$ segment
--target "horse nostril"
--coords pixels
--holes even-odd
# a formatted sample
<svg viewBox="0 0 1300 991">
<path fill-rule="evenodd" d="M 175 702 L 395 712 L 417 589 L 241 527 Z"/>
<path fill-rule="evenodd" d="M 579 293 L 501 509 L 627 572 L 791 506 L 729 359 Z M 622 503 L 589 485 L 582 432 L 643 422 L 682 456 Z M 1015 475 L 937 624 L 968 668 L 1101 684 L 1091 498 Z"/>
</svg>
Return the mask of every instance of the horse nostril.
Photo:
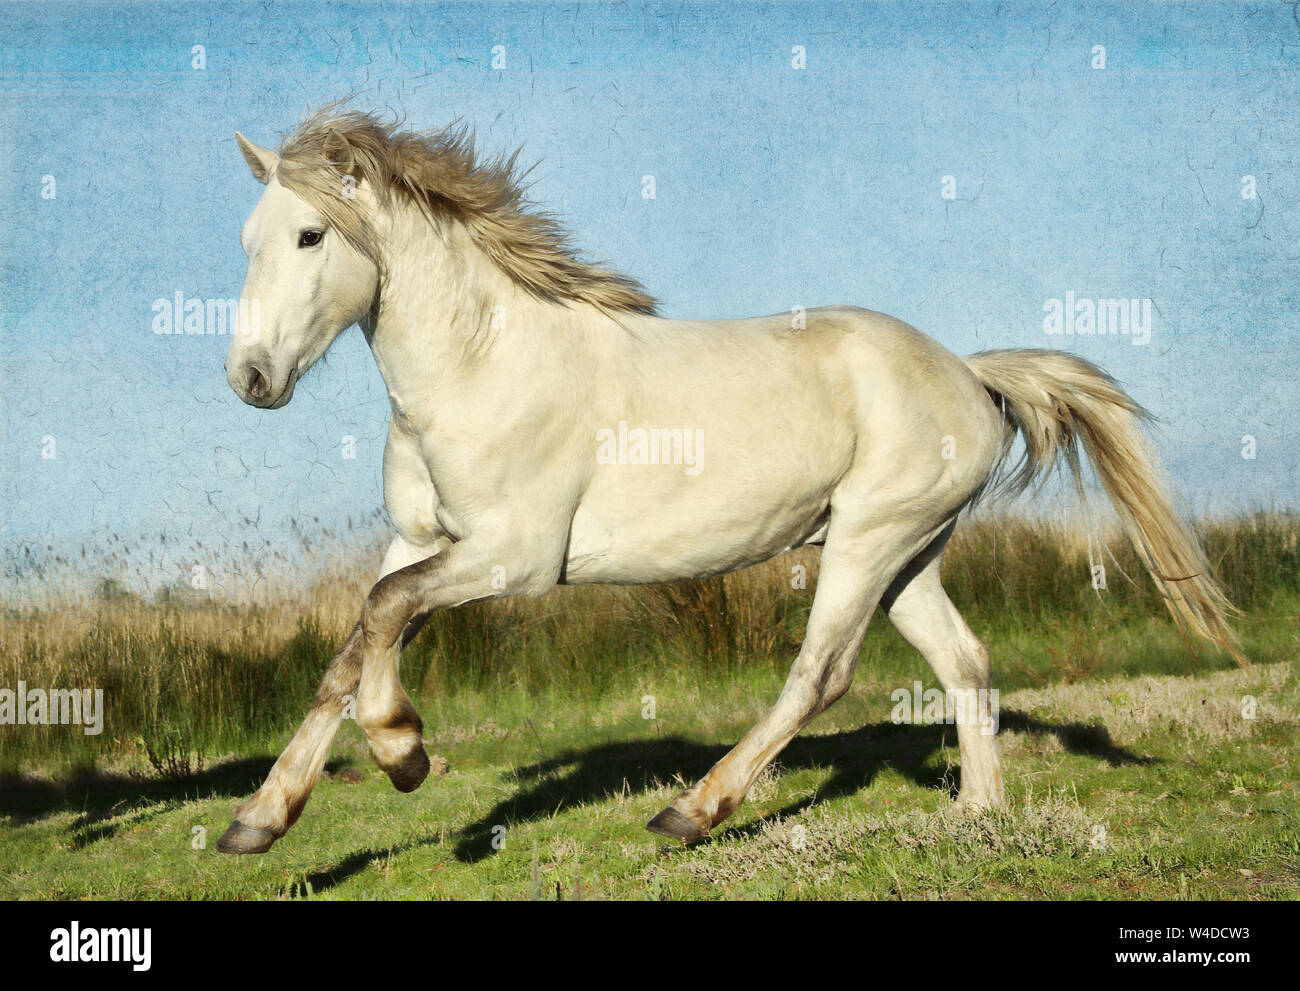
<svg viewBox="0 0 1300 991">
<path fill-rule="evenodd" d="M 269 389 L 269 381 L 257 366 L 249 365 L 246 370 L 247 381 L 246 386 L 246 391 L 249 396 L 255 399 L 263 399 Z"/>
</svg>

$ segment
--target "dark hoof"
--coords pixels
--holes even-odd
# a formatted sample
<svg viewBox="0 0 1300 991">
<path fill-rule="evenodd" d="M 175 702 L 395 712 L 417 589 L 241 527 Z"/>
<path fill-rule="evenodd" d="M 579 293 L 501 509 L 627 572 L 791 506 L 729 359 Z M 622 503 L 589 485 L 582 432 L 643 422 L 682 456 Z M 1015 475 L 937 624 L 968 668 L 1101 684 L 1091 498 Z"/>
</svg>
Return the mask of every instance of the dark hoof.
<svg viewBox="0 0 1300 991">
<path fill-rule="evenodd" d="M 394 786 L 398 791 L 406 793 L 413 791 L 420 786 L 427 776 L 430 770 L 430 761 L 422 746 L 417 744 L 416 748 L 397 766 L 391 769 L 385 769 Z"/>
<path fill-rule="evenodd" d="M 708 831 L 701 828 L 671 805 L 654 817 L 646 826 L 647 830 L 656 834 L 680 841 L 687 844 L 700 841 L 708 836 Z"/>
<path fill-rule="evenodd" d="M 236 819 L 218 841 L 217 848 L 220 852 L 238 854 L 259 854 L 268 851 L 277 838 L 269 829 L 247 827 Z"/>
</svg>

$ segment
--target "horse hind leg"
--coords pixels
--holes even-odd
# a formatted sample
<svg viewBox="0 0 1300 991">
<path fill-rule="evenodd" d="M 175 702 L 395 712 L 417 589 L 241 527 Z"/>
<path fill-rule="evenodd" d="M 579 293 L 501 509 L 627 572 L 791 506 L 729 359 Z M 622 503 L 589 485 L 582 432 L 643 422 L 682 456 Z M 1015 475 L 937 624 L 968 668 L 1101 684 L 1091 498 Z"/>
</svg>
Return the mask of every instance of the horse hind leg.
<svg viewBox="0 0 1300 991">
<path fill-rule="evenodd" d="M 990 660 L 986 646 L 974 634 L 949 599 L 940 582 L 940 561 L 943 545 L 951 533 L 951 526 L 929 550 L 901 573 L 882 599 L 882 607 L 899 632 L 925 657 L 953 705 L 956 718 L 961 767 L 958 807 L 974 809 L 1002 807 L 1005 800 L 996 736 L 997 719 L 996 704 L 991 693 Z"/>
<path fill-rule="evenodd" d="M 846 533 L 846 526 L 832 522 L 821 564 L 817 588 L 804 642 L 775 704 L 728 754 L 693 786 L 679 795 L 646 825 L 651 832 L 690 843 L 702 839 L 741 804 L 760 773 L 802 728 L 843 694 L 852 682 L 858 652 L 877 601 L 904 564 L 934 537 L 933 531 L 919 539 L 910 529 L 882 526 Z"/>
</svg>

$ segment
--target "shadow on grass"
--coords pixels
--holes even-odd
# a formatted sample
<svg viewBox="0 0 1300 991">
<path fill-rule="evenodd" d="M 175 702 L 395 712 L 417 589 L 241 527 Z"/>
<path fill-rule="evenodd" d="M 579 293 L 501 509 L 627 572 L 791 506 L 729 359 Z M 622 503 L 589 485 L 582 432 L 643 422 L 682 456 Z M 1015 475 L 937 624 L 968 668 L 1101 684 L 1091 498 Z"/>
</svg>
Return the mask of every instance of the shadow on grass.
<svg viewBox="0 0 1300 991">
<path fill-rule="evenodd" d="M 21 822 L 35 821 L 56 812 L 76 810 L 79 814 L 70 827 L 73 849 L 79 849 L 149 821 L 189 801 L 212 798 L 245 798 L 259 787 L 274 764 L 275 757 L 264 756 L 225 761 L 183 778 L 162 778 L 96 771 L 75 772 L 61 779 L 27 776 L 0 777 L 0 815 L 10 816 Z M 325 766 L 331 772 L 347 762 L 337 758 Z"/>
<path fill-rule="evenodd" d="M 516 770 L 517 792 L 458 833 L 453 854 L 461 862 L 476 863 L 491 855 L 494 826 L 546 819 L 565 807 L 595 803 L 612 795 L 653 789 L 680 776 L 690 781 L 700 776 L 729 750 L 729 746 L 702 743 L 678 736 L 612 742 L 562 751 Z M 71 829 L 76 849 L 138 826 L 191 800 L 217 797 L 244 798 L 258 787 L 273 765 L 272 756 L 231 760 L 179 781 L 98 773 L 84 774 L 62 782 L 28 778 L 0 779 L 0 813 L 30 819 L 73 808 L 81 812 Z M 933 760 L 945 745 L 955 745 L 955 726 L 915 726 L 878 722 L 850 731 L 796 738 L 778 758 L 785 771 L 830 769 L 830 777 L 812 794 L 771 813 L 788 817 L 827 800 L 862 791 L 884 769 L 892 768 L 919 786 L 956 793 L 955 783 Z M 1003 711 L 1001 728 L 1025 733 L 1055 736 L 1067 752 L 1101 759 L 1113 766 L 1156 763 L 1155 759 L 1118 747 L 1102 725 L 1046 722 L 1019 712 Z M 437 831 L 392 848 L 362 850 L 305 878 L 316 892 L 327 891 L 361 872 L 376 858 L 439 843 Z M 724 835 L 752 836 L 762 825 L 757 822 L 729 828 Z M 327 767 L 333 771 L 346 761 L 334 760 Z"/>
<path fill-rule="evenodd" d="M 589 803 L 630 790 L 649 790 L 680 775 L 689 781 L 700 777 L 731 748 L 697 743 L 679 736 L 615 743 L 566 751 L 515 771 L 520 790 L 461 831 L 453 854 L 462 862 L 475 863 L 492 854 L 493 826 L 548 817 L 563 807 Z M 955 727 L 940 725 L 916 726 L 881 722 L 844 732 L 795 738 L 777 759 L 785 770 L 829 769 L 831 774 L 815 793 L 775 811 L 779 816 L 793 815 L 826 800 L 853 794 L 870 785 L 881 771 L 890 767 L 921 787 L 944 790 L 955 799 L 957 786 L 932 760 L 946 744 L 956 745 Z M 1032 734 L 1055 736 L 1067 752 L 1104 760 L 1112 766 L 1157 763 L 1156 759 L 1117 746 L 1102 725 L 1046 722 L 1018 712 L 1002 712 L 1001 728 Z M 731 833 L 745 836 L 760 827 L 756 824 L 732 828 Z"/>
</svg>

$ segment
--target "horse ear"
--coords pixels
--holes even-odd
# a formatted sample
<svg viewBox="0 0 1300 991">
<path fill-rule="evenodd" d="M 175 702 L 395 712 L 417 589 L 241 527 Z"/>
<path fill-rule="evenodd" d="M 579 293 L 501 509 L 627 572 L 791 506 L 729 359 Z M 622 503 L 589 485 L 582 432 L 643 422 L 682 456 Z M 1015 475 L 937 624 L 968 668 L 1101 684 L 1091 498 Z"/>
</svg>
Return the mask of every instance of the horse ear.
<svg viewBox="0 0 1300 991">
<path fill-rule="evenodd" d="M 251 142 L 240 133 L 236 131 L 236 139 L 243 156 L 255 178 L 264 185 L 279 162 L 279 156 L 269 149 L 257 145 Z"/>
<path fill-rule="evenodd" d="M 323 148 L 326 159 L 343 175 L 351 175 L 354 168 L 354 157 L 352 147 L 344 137 L 336 130 L 332 128 L 324 135 Z"/>
</svg>

